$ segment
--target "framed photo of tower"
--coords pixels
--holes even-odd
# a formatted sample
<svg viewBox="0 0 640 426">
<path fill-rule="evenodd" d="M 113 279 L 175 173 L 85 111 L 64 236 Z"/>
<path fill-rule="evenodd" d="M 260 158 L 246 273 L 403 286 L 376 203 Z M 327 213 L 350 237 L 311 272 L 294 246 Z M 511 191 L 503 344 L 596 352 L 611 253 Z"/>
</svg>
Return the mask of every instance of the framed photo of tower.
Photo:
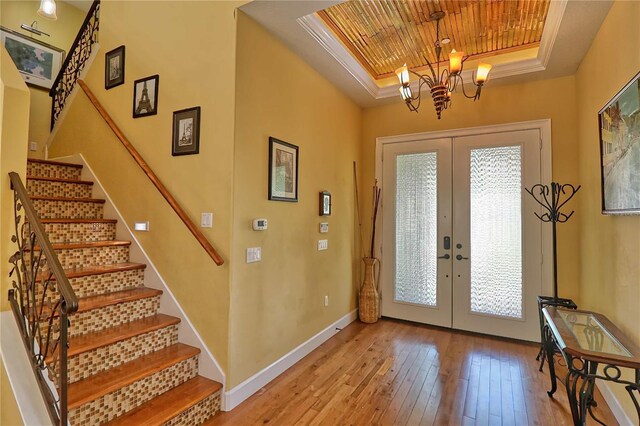
<svg viewBox="0 0 640 426">
<path fill-rule="evenodd" d="M 105 54 L 105 89 L 109 89 L 125 83 L 125 47 L 124 45 L 110 51 Z"/>
<path fill-rule="evenodd" d="M 152 76 L 137 80 L 134 83 L 133 106 L 133 118 L 149 116 L 158 114 L 157 113 L 159 82 L 159 75 Z"/>
<path fill-rule="evenodd" d="M 177 111 L 173 112 L 173 128 L 172 155 L 175 156 L 197 154 L 199 153 L 200 119 L 200 106 Z"/>
</svg>

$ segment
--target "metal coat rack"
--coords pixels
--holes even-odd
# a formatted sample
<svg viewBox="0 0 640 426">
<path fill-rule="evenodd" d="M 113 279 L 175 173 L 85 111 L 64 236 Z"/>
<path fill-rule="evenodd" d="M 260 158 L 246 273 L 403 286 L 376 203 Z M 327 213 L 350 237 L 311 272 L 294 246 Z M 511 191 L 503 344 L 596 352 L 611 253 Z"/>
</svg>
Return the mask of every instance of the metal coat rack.
<svg viewBox="0 0 640 426">
<path fill-rule="evenodd" d="M 580 190 L 581 184 L 576 187 L 570 184 L 560 184 L 553 181 L 550 185 L 536 184 L 530 189 L 524 188 L 534 199 L 539 204 L 546 210 L 543 214 L 533 213 L 543 222 L 552 222 L 553 258 L 554 280 L 554 300 L 558 300 L 557 259 L 557 236 L 556 229 L 557 223 L 564 223 L 568 221 L 574 213 L 573 209 L 568 215 L 560 210 L 573 198 L 573 196 Z"/>
</svg>

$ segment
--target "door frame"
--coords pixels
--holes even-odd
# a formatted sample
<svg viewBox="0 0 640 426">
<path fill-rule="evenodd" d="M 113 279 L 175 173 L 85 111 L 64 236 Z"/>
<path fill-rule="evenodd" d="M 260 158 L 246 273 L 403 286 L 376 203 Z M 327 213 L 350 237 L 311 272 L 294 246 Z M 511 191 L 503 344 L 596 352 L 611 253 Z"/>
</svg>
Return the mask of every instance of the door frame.
<svg viewBox="0 0 640 426">
<path fill-rule="evenodd" d="M 552 150 L 551 119 L 542 119 L 529 121 L 464 128 L 381 137 L 376 137 L 375 164 L 375 176 L 383 192 L 384 190 L 382 156 L 384 145 L 398 143 L 420 141 L 432 139 L 449 138 L 526 130 L 539 130 L 541 141 L 541 171 L 542 183 L 550 183 L 552 179 Z M 542 295 L 551 296 L 553 291 L 553 279 L 552 228 L 543 224 L 542 228 L 542 257 L 543 261 L 542 270 Z M 383 267 L 385 267 L 383 245 L 384 232 L 383 227 L 384 205 L 382 205 L 377 219 L 377 225 L 380 237 L 376 243 L 375 250 L 380 256 L 379 288 L 382 288 Z"/>
</svg>

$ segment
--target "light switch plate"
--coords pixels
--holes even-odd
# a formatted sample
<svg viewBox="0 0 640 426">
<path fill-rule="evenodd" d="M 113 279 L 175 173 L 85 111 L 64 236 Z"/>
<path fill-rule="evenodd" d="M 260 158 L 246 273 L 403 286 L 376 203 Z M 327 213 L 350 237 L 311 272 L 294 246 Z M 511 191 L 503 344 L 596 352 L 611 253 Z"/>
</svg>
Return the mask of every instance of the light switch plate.
<svg viewBox="0 0 640 426">
<path fill-rule="evenodd" d="M 252 248 L 247 248 L 246 255 L 246 263 L 252 263 L 261 261 L 261 247 L 254 247 Z"/>
<path fill-rule="evenodd" d="M 328 248 L 328 240 L 326 239 L 322 240 L 318 240 L 318 250 L 320 251 L 329 249 Z"/>
<path fill-rule="evenodd" d="M 30 141 L 29 147 L 30 151 L 37 151 L 38 147 L 38 143 L 34 141 L 32 141 L 31 143 Z"/>
<path fill-rule="evenodd" d="M 328 233 L 329 231 L 329 223 L 327 222 L 321 222 L 319 226 L 319 232 L 322 233 Z"/>
<path fill-rule="evenodd" d="M 212 228 L 213 224 L 213 214 L 211 213 L 202 213 L 201 216 L 201 227 L 206 228 Z"/>
</svg>

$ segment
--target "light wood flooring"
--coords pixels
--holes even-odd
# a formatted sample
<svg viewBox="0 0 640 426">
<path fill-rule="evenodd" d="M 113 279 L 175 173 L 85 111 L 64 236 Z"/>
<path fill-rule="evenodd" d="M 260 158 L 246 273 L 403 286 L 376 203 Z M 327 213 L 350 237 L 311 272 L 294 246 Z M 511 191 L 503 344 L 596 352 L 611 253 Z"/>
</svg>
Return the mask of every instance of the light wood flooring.
<svg viewBox="0 0 640 426">
<path fill-rule="evenodd" d="M 571 416 L 564 387 L 560 383 L 554 399 L 548 397 L 549 379 L 547 371 L 539 372 L 535 359 L 538 347 L 532 344 L 385 319 L 372 326 L 355 321 L 231 412 L 219 414 L 206 425 L 247 425 L 260 424 L 283 425 L 423 425 L 571 425 Z M 617 424 L 601 395 L 597 392 L 598 407 L 593 410 L 608 426 Z"/>
</svg>

